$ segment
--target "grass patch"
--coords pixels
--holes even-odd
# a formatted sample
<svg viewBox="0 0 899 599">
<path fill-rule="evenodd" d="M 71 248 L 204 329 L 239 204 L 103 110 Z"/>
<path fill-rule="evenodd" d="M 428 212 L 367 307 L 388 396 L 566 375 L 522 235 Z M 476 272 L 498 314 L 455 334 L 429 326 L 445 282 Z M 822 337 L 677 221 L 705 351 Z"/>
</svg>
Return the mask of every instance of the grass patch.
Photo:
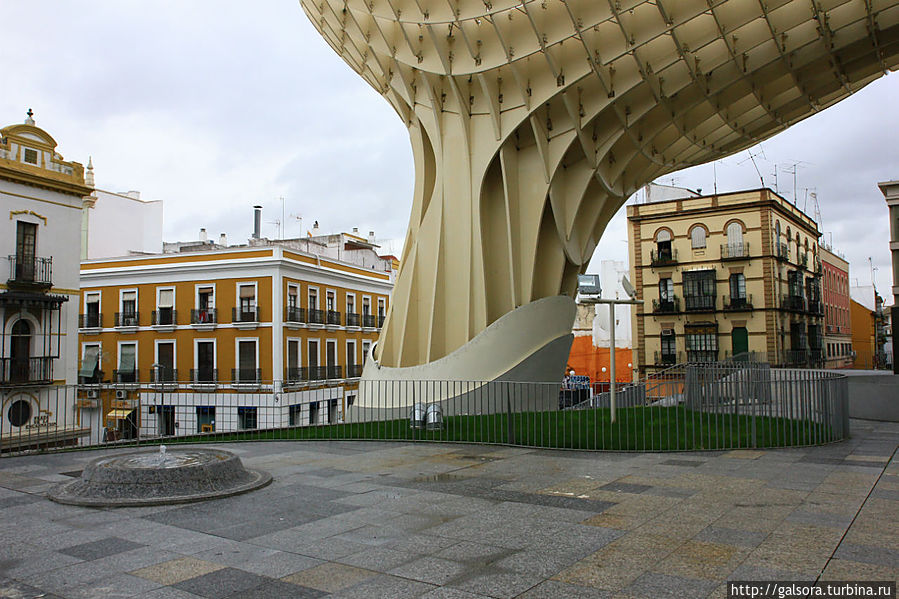
<svg viewBox="0 0 899 599">
<path fill-rule="evenodd" d="M 501 414 L 444 416 L 444 428 L 432 431 L 410 428 L 408 419 L 298 427 L 208 434 L 165 439 L 165 443 L 269 440 L 380 440 L 496 443 L 549 448 L 651 451 L 678 450 L 707 450 L 739 448 L 801 446 L 837 440 L 830 427 L 810 421 L 766 416 L 719 414 L 689 410 L 683 407 L 653 407 L 618 408 L 616 422 L 612 424 L 610 410 L 606 408 L 582 410 L 531 412 Z"/>
</svg>

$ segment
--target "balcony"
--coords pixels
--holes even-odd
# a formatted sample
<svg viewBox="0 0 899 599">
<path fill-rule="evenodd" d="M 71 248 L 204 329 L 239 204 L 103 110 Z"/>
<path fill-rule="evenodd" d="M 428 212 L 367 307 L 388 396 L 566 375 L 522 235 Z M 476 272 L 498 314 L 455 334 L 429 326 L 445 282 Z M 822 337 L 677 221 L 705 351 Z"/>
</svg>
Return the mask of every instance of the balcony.
<svg viewBox="0 0 899 599">
<path fill-rule="evenodd" d="M 380 314 L 378 316 L 378 329 L 384 328 L 383 327 L 384 323 L 386 319 L 386 315 Z"/>
<path fill-rule="evenodd" d="M 290 367 L 286 369 L 286 376 L 285 383 L 288 385 L 296 385 L 310 381 L 309 380 L 309 369 L 306 367 Z"/>
<path fill-rule="evenodd" d="M 257 368 L 236 368 L 232 370 L 231 378 L 232 384 L 239 385 L 258 385 L 261 383 L 262 373 L 261 369 Z"/>
<path fill-rule="evenodd" d="M 178 371 L 175 367 L 161 366 L 150 369 L 150 379 L 155 386 L 174 386 L 178 381 Z"/>
<path fill-rule="evenodd" d="M 723 309 L 726 311 L 749 311 L 753 310 L 752 294 L 742 297 L 726 296 L 722 296 Z"/>
<path fill-rule="evenodd" d="M 119 369 L 113 370 L 113 382 L 117 384 L 137 384 L 139 381 L 139 376 L 136 367 L 131 369 Z"/>
<path fill-rule="evenodd" d="M 808 349 L 799 349 L 797 350 L 784 350 L 784 356 L 783 365 L 793 367 L 805 367 L 809 366 L 811 357 Z"/>
<path fill-rule="evenodd" d="M 809 299 L 807 303 L 808 309 L 808 314 L 815 316 L 824 316 L 824 308 L 823 303 L 819 300 L 815 300 Z"/>
<path fill-rule="evenodd" d="M 322 366 L 309 366 L 307 368 L 308 380 L 313 381 L 319 381 L 327 379 L 327 371 L 326 367 Z"/>
<path fill-rule="evenodd" d="M 53 357 L 44 356 L 40 357 L 18 358 L 4 357 L 0 358 L 0 385 L 27 385 L 48 384 L 52 382 L 52 373 Z"/>
<path fill-rule="evenodd" d="M 352 313 L 348 312 L 345 316 L 346 327 L 352 329 L 356 329 L 360 328 L 361 324 L 361 319 L 359 313 Z"/>
<path fill-rule="evenodd" d="M 315 309 L 309 309 L 307 312 L 307 322 L 310 328 L 323 328 L 325 320 L 325 313 L 323 310 Z"/>
<path fill-rule="evenodd" d="M 136 328 L 140 326 L 140 317 L 139 312 L 115 312 L 115 327 L 120 328 Z"/>
<path fill-rule="evenodd" d="M 363 370 L 363 365 L 359 364 L 351 364 L 347 366 L 347 378 L 360 378 Z"/>
<path fill-rule="evenodd" d="M 687 362 L 690 363 L 718 362 L 718 349 L 713 350 L 687 350 Z"/>
<path fill-rule="evenodd" d="M 745 242 L 744 243 L 724 244 L 721 245 L 721 260 L 735 260 L 746 259 L 750 257 L 749 247 L 749 243 Z"/>
<path fill-rule="evenodd" d="M 784 243 L 775 243 L 774 250 L 775 258 L 782 261 L 789 261 L 790 253 L 788 244 Z"/>
<path fill-rule="evenodd" d="M 804 252 L 798 255 L 798 263 L 801 268 L 806 269 L 808 268 L 808 252 Z"/>
<path fill-rule="evenodd" d="M 191 369 L 190 374 L 190 379 L 193 385 L 216 385 L 218 381 L 218 372 L 216 368 L 208 367 L 202 367 L 198 369 Z"/>
<path fill-rule="evenodd" d="M 654 364 L 661 366 L 668 366 L 673 365 L 678 363 L 678 353 L 676 352 L 671 353 L 655 351 L 654 354 Z"/>
<path fill-rule="evenodd" d="M 331 330 L 339 328 L 341 324 L 341 312 L 333 310 L 328 310 L 326 314 L 326 327 Z"/>
<path fill-rule="evenodd" d="M 362 324 L 364 329 L 370 329 L 373 331 L 377 328 L 376 323 L 376 318 L 374 314 L 363 313 L 362 318 Z"/>
<path fill-rule="evenodd" d="M 8 256 L 10 268 L 10 273 L 7 284 L 12 286 L 36 289 L 49 289 L 52 285 L 52 258 L 26 257 L 15 255 Z"/>
<path fill-rule="evenodd" d="M 330 380 L 335 379 L 339 379 L 343 378 L 343 370 L 342 366 L 338 365 L 327 365 L 326 368 L 326 377 Z"/>
<path fill-rule="evenodd" d="M 288 326 L 295 325 L 290 328 L 295 328 L 299 325 L 305 325 L 306 319 L 306 312 L 304 308 L 293 306 L 286 307 L 285 322 Z"/>
<path fill-rule="evenodd" d="M 715 296 L 709 295 L 699 295 L 695 296 L 684 296 L 685 311 L 690 312 L 710 312 L 715 311 L 716 307 Z"/>
<path fill-rule="evenodd" d="M 79 329 L 97 329 L 102 328 L 102 313 L 95 313 L 79 314 Z"/>
<path fill-rule="evenodd" d="M 254 306 L 255 307 L 238 307 L 232 308 L 232 323 L 238 328 L 255 328 L 258 326 L 260 314 L 259 308 Z"/>
<path fill-rule="evenodd" d="M 653 249 L 650 253 L 650 261 L 652 266 L 660 266 L 677 264 L 677 250 L 663 250 Z"/>
<path fill-rule="evenodd" d="M 784 310 L 798 312 L 806 312 L 806 305 L 805 298 L 802 296 L 789 294 L 783 296 L 781 307 Z"/>
<path fill-rule="evenodd" d="M 151 324 L 154 329 L 161 331 L 171 331 L 175 330 L 177 323 L 177 311 L 170 308 L 163 308 L 152 312 L 151 319 Z"/>
<path fill-rule="evenodd" d="M 653 299 L 652 303 L 653 309 L 653 313 L 676 313 L 680 311 L 679 300 L 678 296 L 673 296 L 668 299 Z"/>
<path fill-rule="evenodd" d="M 213 308 L 208 308 L 204 309 L 191 309 L 191 326 L 196 329 L 201 330 L 211 330 L 215 328 L 217 324 L 217 309 Z"/>
</svg>

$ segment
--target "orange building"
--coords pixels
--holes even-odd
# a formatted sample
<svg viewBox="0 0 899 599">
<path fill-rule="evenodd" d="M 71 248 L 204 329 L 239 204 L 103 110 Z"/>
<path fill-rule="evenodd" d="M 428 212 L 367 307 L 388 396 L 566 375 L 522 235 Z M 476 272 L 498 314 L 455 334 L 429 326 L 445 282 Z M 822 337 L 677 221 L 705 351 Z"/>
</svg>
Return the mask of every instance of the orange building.
<svg viewBox="0 0 899 599">
<path fill-rule="evenodd" d="M 577 375 L 588 376 L 593 383 L 609 382 L 611 371 L 611 352 L 608 345 L 608 341 L 597 343 L 594 334 L 594 305 L 579 304 L 573 333 L 575 335 L 567 364 L 566 371 L 574 370 Z M 632 378 L 632 349 L 625 347 L 617 347 L 616 352 L 616 382 L 630 382 Z M 627 322 L 619 325 L 622 329 L 631 325 Z"/>
<path fill-rule="evenodd" d="M 852 368 L 857 369 L 873 369 L 875 365 L 875 313 L 864 305 L 854 300 L 850 300 L 850 313 L 852 346 L 855 356 Z"/>
</svg>

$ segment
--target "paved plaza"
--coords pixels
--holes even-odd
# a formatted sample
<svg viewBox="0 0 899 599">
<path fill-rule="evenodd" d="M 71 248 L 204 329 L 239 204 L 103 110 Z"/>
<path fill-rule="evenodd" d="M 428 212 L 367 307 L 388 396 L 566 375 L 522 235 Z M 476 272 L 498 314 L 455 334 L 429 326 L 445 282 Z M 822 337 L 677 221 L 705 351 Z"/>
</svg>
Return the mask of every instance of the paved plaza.
<svg viewBox="0 0 899 599">
<path fill-rule="evenodd" d="M 279 598 L 283 597 L 438 598 L 673 598 L 726 597 L 726 580 L 896 580 L 899 576 L 899 431 L 898 424 L 852 421 L 852 440 L 817 448 L 696 453 L 592 453 L 477 445 L 352 442 L 264 442 L 214 445 L 239 454 L 246 466 L 266 470 L 275 477 L 272 485 L 249 494 L 202 503 L 143 508 L 95 509 L 54 504 L 44 497 L 49 488 L 78 474 L 88 461 L 120 451 L 87 451 L 0 459 L 0 597 Z"/>
</svg>

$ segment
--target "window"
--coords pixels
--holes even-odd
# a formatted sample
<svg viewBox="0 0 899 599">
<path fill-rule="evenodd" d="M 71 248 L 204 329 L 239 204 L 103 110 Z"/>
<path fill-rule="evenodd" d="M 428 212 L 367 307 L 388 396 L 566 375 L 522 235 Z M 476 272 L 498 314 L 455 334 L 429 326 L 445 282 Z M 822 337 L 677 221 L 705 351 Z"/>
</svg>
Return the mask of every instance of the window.
<svg viewBox="0 0 899 599">
<path fill-rule="evenodd" d="M 362 302 L 362 311 L 363 315 L 369 315 L 371 312 L 371 299 L 364 296 Z"/>
<path fill-rule="evenodd" d="M 215 414 L 216 410 L 214 406 L 196 406 L 197 432 L 215 432 Z"/>
<path fill-rule="evenodd" d="M 371 346 L 371 342 L 367 340 L 362 340 L 362 357 L 363 365 L 369 357 Z"/>
<path fill-rule="evenodd" d="M 257 428 L 257 407 L 237 407 L 238 415 L 238 428 L 242 430 L 253 429 Z"/>
<path fill-rule="evenodd" d="M 319 402 L 315 401 L 309 403 L 309 415 L 308 422 L 310 425 L 317 424 L 318 422 L 319 406 Z"/>
<path fill-rule="evenodd" d="M 378 301 L 378 308 L 377 306 L 378 312 L 377 314 L 378 318 L 378 325 L 379 327 L 383 326 L 384 320 L 385 320 L 386 306 L 385 300 L 382 298 L 378 298 L 377 303 Z"/>
<path fill-rule="evenodd" d="M 790 271 L 788 274 L 788 289 L 790 297 L 803 298 L 803 280 L 802 273 L 798 271 Z"/>
<path fill-rule="evenodd" d="M 100 305 L 101 296 L 100 292 L 87 292 L 85 295 L 85 312 L 82 324 L 83 327 L 90 328 L 97 328 L 101 326 Z"/>
<path fill-rule="evenodd" d="M 731 301 L 739 299 L 745 300 L 746 298 L 745 276 L 741 273 L 732 273 L 729 278 L 730 294 Z"/>
<path fill-rule="evenodd" d="M 137 382 L 137 370 L 136 365 L 137 351 L 137 347 L 135 343 L 120 343 L 119 348 L 118 368 L 116 372 L 116 383 Z"/>
<path fill-rule="evenodd" d="M 288 339 L 287 344 L 287 380 L 291 382 L 302 380 L 300 362 L 300 341 L 297 339 Z"/>
<path fill-rule="evenodd" d="M 332 290 L 327 290 L 326 295 L 326 306 L 328 311 L 336 311 L 336 293 Z"/>
<path fill-rule="evenodd" d="M 215 307 L 215 300 L 214 287 L 210 285 L 197 286 L 196 309 L 192 316 L 192 324 L 204 324 L 217 322 Z"/>
<path fill-rule="evenodd" d="M 287 303 L 288 309 L 293 309 L 299 307 L 298 296 L 298 286 L 294 285 L 289 285 L 287 295 Z"/>
<path fill-rule="evenodd" d="M 300 418 L 302 411 L 302 404 L 294 404 L 289 406 L 289 426 L 298 426 L 300 423 Z"/>
<path fill-rule="evenodd" d="M 82 363 L 78 373 L 79 378 L 81 383 L 100 383 L 100 356 L 101 348 L 99 344 L 84 344 L 82 351 Z"/>
<path fill-rule="evenodd" d="M 318 288 L 309 288 L 308 295 L 308 306 L 310 310 L 314 310 L 318 309 Z"/>
<path fill-rule="evenodd" d="M 157 290 L 157 310 L 154 324 L 161 325 L 171 325 L 175 324 L 174 311 L 174 294 L 175 292 L 173 288 L 163 288 Z"/>
<path fill-rule="evenodd" d="M 663 301 L 669 301 L 673 300 L 674 296 L 674 289 L 673 280 L 670 278 L 663 278 L 659 280 L 659 289 L 660 299 Z"/>
<path fill-rule="evenodd" d="M 359 372 L 357 372 L 356 342 L 353 340 L 348 340 L 346 343 L 346 370 L 347 368 L 346 377 L 352 377 L 361 376 L 361 368 L 359 368 Z"/>
<path fill-rule="evenodd" d="M 733 222 L 728 225 L 726 230 L 727 240 L 727 255 L 733 257 L 738 257 L 744 255 L 743 228 L 739 222 Z"/>
<path fill-rule="evenodd" d="M 662 364 L 672 364 L 676 363 L 676 337 L 673 329 L 663 329 L 660 338 L 660 355 Z"/>
<path fill-rule="evenodd" d="M 346 312 L 349 314 L 355 314 L 355 295 L 347 293 L 346 298 Z"/>
<path fill-rule="evenodd" d="M 340 366 L 338 365 L 337 346 L 336 340 L 326 340 L 326 355 L 327 377 L 330 378 L 340 378 Z"/>
<path fill-rule="evenodd" d="M 656 239 L 656 261 L 661 262 L 670 262 L 673 258 L 671 233 L 667 230 L 664 229 L 657 232 Z"/>
<path fill-rule="evenodd" d="M 702 270 L 700 271 L 688 271 L 683 273 L 684 302 L 686 310 L 703 310 L 714 309 L 715 305 L 716 281 L 716 274 L 714 270 Z"/>
<path fill-rule="evenodd" d="M 215 342 L 211 340 L 197 340 L 195 346 L 196 353 L 195 360 L 195 374 L 193 378 L 194 382 L 215 382 L 217 378 L 215 354 Z"/>
<path fill-rule="evenodd" d="M 717 339 L 717 329 L 715 324 L 687 324 L 685 327 L 685 341 L 688 362 L 706 362 L 717 361 L 718 348 Z"/>
<path fill-rule="evenodd" d="M 17 220 L 16 254 L 15 261 L 15 279 L 19 281 L 35 281 L 36 269 L 36 246 L 37 224 Z"/>
<path fill-rule="evenodd" d="M 238 367 L 234 380 L 240 382 L 258 382 L 259 378 L 257 368 L 257 340 L 253 339 L 249 340 L 237 340 L 237 357 Z"/>
<path fill-rule="evenodd" d="M 691 241 L 693 249 L 701 249 L 706 247 L 706 230 L 701 226 L 697 225 L 692 229 L 691 234 Z"/>
<path fill-rule="evenodd" d="M 175 366 L 175 341 L 157 341 L 156 346 L 156 356 L 154 374 L 156 382 L 173 382 L 177 380 Z"/>
<path fill-rule="evenodd" d="M 238 284 L 238 290 L 239 302 L 238 311 L 234 320 L 238 322 L 253 322 L 257 321 L 256 304 L 256 285 L 252 283 L 247 284 Z"/>
<path fill-rule="evenodd" d="M 321 380 L 325 378 L 323 375 L 319 366 L 319 340 L 308 340 L 307 354 L 308 372 L 309 380 Z"/>
<path fill-rule="evenodd" d="M 120 300 L 120 311 L 119 326 L 138 326 L 139 320 L 137 306 L 137 290 L 121 291 Z"/>
<path fill-rule="evenodd" d="M 23 157 L 23 161 L 27 163 L 37 165 L 38 163 L 38 154 L 37 150 L 28 148 L 24 148 Z"/>
</svg>

